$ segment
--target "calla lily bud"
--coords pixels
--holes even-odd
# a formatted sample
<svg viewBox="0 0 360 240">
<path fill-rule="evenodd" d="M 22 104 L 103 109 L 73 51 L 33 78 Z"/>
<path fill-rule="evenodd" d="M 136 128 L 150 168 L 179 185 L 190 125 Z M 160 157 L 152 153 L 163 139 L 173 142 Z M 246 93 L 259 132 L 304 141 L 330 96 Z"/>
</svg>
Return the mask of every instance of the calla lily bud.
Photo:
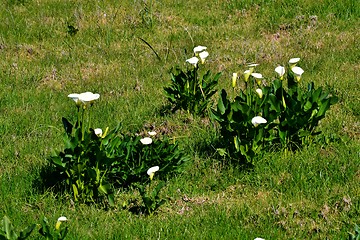
<svg viewBox="0 0 360 240">
<path fill-rule="evenodd" d="M 67 221 L 67 218 L 63 216 L 62 216 L 60 217 L 59 217 L 55 226 L 55 229 L 57 230 L 61 229 L 60 228 L 61 223 Z"/>
<path fill-rule="evenodd" d="M 244 70 L 244 74 L 243 72 L 245 82 L 247 82 L 250 76 L 250 74 L 253 72 L 250 70 L 246 70 L 245 72 Z"/>
<path fill-rule="evenodd" d="M 96 134 L 98 137 L 102 137 L 103 132 L 101 128 L 98 128 L 94 129 L 95 136 Z"/>
<path fill-rule="evenodd" d="M 235 88 L 236 86 L 238 74 L 237 73 L 233 73 L 232 78 L 232 87 Z"/>
</svg>

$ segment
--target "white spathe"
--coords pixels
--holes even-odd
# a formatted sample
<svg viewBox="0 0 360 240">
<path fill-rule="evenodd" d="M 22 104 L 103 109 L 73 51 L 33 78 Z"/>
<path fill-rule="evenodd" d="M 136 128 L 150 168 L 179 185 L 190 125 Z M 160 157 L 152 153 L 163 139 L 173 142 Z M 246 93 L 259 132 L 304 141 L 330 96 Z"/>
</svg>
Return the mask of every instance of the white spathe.
<svg viewBox="0 0 360 240">
<path fill-rule="evenodd" d="M 150 179 L 151 181 L 153 177 L 155 173 L 155 172 L 159 171 L 159 166 L 154 166 L 152 167 L 147 170 L 147 174 L 149 175 Z"/>
<path fill-rule="evenodd" d="M 283 76 L 285 73 L 285 68 L 283 66 L 279 66 L 275 68 L 275 72 L 278 73 L 279 76 L 282 77 L 283 77 Z"/>
<path fill-rule="evenodd" d="M 157 133 L 154 131 L 150 131 L 147 133 L 151 136 L 155 136 Z"/>
<path fill-rule="evenodd" d="M 91 92 L 86 92 L 79 94 L 79 96 L 78 97 L 81 102 L 85 104 L 91 103 L 96 100 L 99 99 L 100 95 L 96 93 L 97 94 L 95 94 Z"/>
<path fill-rule="evenodd" d="M 95 130 L 94 128 L 94 132 L 97 136 L 101 137 L 103 133 L 102 129 L 100 128 L 96 128 Z"/>
<path fill-rule="evenodd" d="M 203 51 L 207 49 L 207 47 L 203 46 L 197 46 L 196 48 L 195 46 L 193 50 L 194 52 L 196 54 Z"/>
<path fill-rule="evenodd" d="M 195 66 L 196 67 L 199 60 L 197 57 L 193 57 L 191 58 L 186 60 L 186 62 L 187 62 Z"/>
<path fill-rule="evenodd" d="M 60 216 L 62 217 L 59 217 L 57 221 L 62 222 L 67 221 L 67 218 L 64 216 Z"/>
<path fill-rule="evenodd" d="M 260 116 L 257 116 L 253 117 L 251 121 L 254 126 L 256 127 L 260 124 L 263 124 L 267 123 L 267 120 Z"/>
<path fill-rule="evenodd" d="M 75 101 L 75 102 L 77 105 L 80 104 L 79 95 L 81 94 L 73 93 L 71 94 L 69 94 L 68 97 Z"/>
<path fill-rule="evenodd" d="M 295 64 L 300 61 L 300 58 L 291 58 L 289 61 L 290 64 Z"/>
<path fill-rule="evenodd" d="M 147 137 L 140 139 L 140 142 L 145 145 L 148 145 L 152 143 L 152 139 L 150 137 Z"/>
<path fill-rule="evenodd" d="M 262 74 L 258 73 L 251 73 L 251 77 L 252 76 L 257 79 L 262 79 L 263 78 Z"/>
<path fill-rule="evenodd" d="M 262 89 L 258 89 L 260 88 L 256 89 L 256 93 L 258 94 L 259 98 L 262 98 L 263 94 L 263 93 Z"/>
<path fill-rule="evenodd" d="M 205 60 L 209 55 L 210 54 L 206 51 L 202 51 L 204 52 L 200 52 L 199 55 L 199 56 L 201 60 L 202 64 L 204 64 Z"/>
</svg>

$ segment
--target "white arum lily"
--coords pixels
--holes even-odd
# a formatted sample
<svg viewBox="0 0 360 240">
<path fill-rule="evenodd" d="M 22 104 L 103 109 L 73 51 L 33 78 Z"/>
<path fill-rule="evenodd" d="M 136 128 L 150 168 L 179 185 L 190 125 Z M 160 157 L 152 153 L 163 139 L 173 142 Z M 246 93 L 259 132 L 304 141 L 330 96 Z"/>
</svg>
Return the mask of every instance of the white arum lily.
<svg viewBox="0 0 360 240">
<path fill-rule="evenodd" d="M 73 93 L 71 94 L 69 94 L 68 97 L 75 101 L 76 105 L 79 106 L 81 102 L 79 99 L 79 95 L 81 94 Z"/>
<path fill-rule="evenodd" d="M 251 73 L 251 77 L 252 75 L 256 80 L 257 84 L 260 85 L 261 83 L 261 79 L 263 78 L 262 74 L 258 73 Z"/>
<path fill-rule="evenodd" d="M 232 87 L 235 88 L 236 86 L 238 74 L 237 73 L 233 73 L 232 78 Z"/>
<path fill-rule="evenodd" d="M 159 171 L 159 166 L 155 166 L 153 167 L 152 167 L 147 170 L 147 174 L 149 175 L 150 179 L 151 181 L 153 177 L 155 173 L 155 172 Z"/>
<path fill-rule="evenodd" d="M 254 126 L 256 127 L 260 124 L 263 124 L 267 123 L 267 120 L 260 116 L 255 116 L 257 117 L 253 117 L 251 121 Z"/>
<path fill-rule="evenodd" d="M 206 50 L 208 48 L 204 46 L 197 46 L 196 48 L 195 46 L 193 50 L 195 54 L 199 54 L 198 53 Z"/>
<path fill-rule="evenodd" d="M 275 68 L 275 72 L 278 73 L 279 76 L 281 80 L 282 80 L 285 73 L 285 68 L 283 66 L 279 66 Z"/>
<path fill-rule="evenodd" d="M 91 92 L 87 92 L 79 94 L 79 99 L 83 104 L 87 105 L 92 103 L 96 100 L 99 99 L 100 95 L 96 93 L 97 94 L 95 94 Z"/>
<path fill-rule="evenodd" d="M 261 100 L 261 97 L 262 99 L 263 93 L 262 89 L 258 89 L 260 88 L 256 89 L 256 92 Z"/>
<path fill-rule="evenodd" d="M 152 143 L 152 139 L 148 137 L 147 137 L 140 139 L 140 142 L 145 145 L 148 145 Z"/>
<path fill-rule="evenodd" d="M 62 217 L 59 217 L 55 226 L 55 229 L 58 230 L 59 230 L 61 223 L 67 221 L 67 218 L 64 216 L 60 216 Z"/>
<path fill-rule="evenodd" d="M 248 66 L 249 68 L 253 68 L 259 65 L 260 64 L 252 63 L 254 64 L 249 64 Z"/>
<path fill-rule="evenodd" d="M 294 67 L 300 60 L 300 58 L 291 58 L 289 61 L 290 68 Z"/>
<path fill-rule="evenodd" d="M 94 132 L 97 136 L 102 137 L 103 132 L 101 128 L 97 128 L 93 130 L 95 131 Z"/>
<path fill-rule="evenodd" d="M 264 240 L 266 239 L 260 238 L 256 238 L 253 240 Z"/>
<path fill-rule="evenodd" d="M 248 70 L 244 71 L 243 75 L 244 73 L 244 78 L 245 82 L 247 82 L 252 71 L 251 70 Z"/>
<path fill-rule="evenodd" d="M 291 69 L 295 75 L 297 82 L 299 82 L 301 78 L 301 76 L 304 72 L 305 71 L 301 68 L 296 66 L 292 68 Z"/>
<path fill-rule="evenodd" d="M 196 67 L 199 60 L 197 57 L 193 57 L 191 58 L 186 60 L 186 62 L 190 63 L 191 64 L 195 67 Z"/>
<path fill-rule="evenodd" d="M 155 136 L 157 133 L 154 131 L 150 131 L 147 133 L 151 136 Z"/>
<path fill-rule="evenodd" d="M 206 51 L 202 51 L 204 52 L 199 53 L 199 56 L 201 60 L 201 63 L 204 64 L 205 60 L 209 55 L 210 54 Z"/>
</svg>

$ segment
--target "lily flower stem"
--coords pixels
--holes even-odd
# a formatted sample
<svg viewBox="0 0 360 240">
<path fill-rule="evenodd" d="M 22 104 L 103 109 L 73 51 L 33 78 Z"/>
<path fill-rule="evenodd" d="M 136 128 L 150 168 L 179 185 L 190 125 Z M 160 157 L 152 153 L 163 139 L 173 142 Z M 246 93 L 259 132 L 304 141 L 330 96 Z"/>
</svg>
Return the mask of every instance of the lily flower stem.
<svg viewBox="0 0 360 240">
<path fill-rule="evenodd" d="M 84 122 L 85 108 L 83 108 L 82 113 L 81 122 L 80 120 L 81 126 L 82 140 L 83 142 L 84 140 L 84 133 L 85 135 L 84 128 Z"/>
</svg>

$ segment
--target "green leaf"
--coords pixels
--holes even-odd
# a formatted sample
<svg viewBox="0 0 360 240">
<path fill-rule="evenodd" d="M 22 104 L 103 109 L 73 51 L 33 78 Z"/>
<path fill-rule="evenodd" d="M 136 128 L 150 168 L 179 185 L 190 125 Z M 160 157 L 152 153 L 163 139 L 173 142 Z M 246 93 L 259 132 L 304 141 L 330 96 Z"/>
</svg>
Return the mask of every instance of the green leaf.
<svg viewBox="0 0 360 240">
<path fill-rule="evenodd" d="M 272 110 L 273 108 L 276 112 L 280 112 L 281 108 L 280 110 L 280 102 L 276 97 L 274 94 L 269 94 L 269 97 Z"/>
<path fill-rule="evenodd" d="M 311 109 L 313 104 L 311 103 L 313 102 L 307 101 L 304 107 L 305 112 L 306 112 Z"/>
<path fill-rule="evenodd" d="M 36 225 L 37 224 L 32 224 L 22 231 L 20 233 L 19 239 L 27 239 L 25 238 L 29 237 Z"/>
<path fill-rule="evenodd" d="M 320 105 L 319 112 L 317 113 L 317 117 L 321 117 L 325 115 L 325 113 L 330 107 L 330 99 L 327 99 Z"/>
<path fill-rule="evenodd" d="M 67 134 L 67 135 L 71 135 L 73 127 L 73 125 L 64 117 L 62 117 L 62 120 L 65 131 Z"/>
<path fill-rule="evenodd" d="M 226 110 L 224 103 L 225 102 L 226 104 L 227 98 L 227 94 L 225 90 L 223 89 L 221 92 L 220 97 L 218 103 L 218 109 L 222 115 L 223 114 L 224 114 Z"/>
</svg>

